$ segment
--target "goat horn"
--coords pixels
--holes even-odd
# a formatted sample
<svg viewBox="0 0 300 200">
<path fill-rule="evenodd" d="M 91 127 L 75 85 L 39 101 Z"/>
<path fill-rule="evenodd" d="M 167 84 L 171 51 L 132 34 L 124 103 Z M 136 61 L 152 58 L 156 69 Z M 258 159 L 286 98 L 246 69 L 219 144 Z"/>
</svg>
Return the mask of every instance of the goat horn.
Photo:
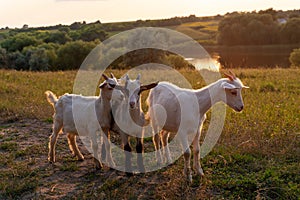
<svg viewBox="0 0 300 200">
<path fill-rule="evenodd" d="M 115 77 L 112 72 L 111 74 L 110 72 L 111 78 L 115 78 Z"/>
<path fill-rule="evenodd" d="M 225 72 L 223 72 L 226 77 L 229 78 L 230 81 L 233 81 L 234 80 L 234 76 L 232 76 L 232 75 Z M 230 71 L 229 70 L 229 72 L 230 72 Z"/>
<path fill-rule="evenodd" d="M 102 74 L 103 78 L 106 80 L 110 79 L 104 74 Z"/>
<path fill-rule="evenodd" d="M 233 79 L 236 79 L 236 75 L 230 70 L 229 69 L 229 73 L 232 75 Z"/>
</svg>

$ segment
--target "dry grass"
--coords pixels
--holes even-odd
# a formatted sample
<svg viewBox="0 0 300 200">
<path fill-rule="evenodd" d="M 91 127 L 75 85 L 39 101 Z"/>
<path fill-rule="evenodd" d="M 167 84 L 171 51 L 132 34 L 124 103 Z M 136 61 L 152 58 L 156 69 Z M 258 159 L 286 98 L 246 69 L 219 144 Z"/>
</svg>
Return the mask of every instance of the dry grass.
<svg viewBox="0 0 300 200">
<path fill-rule="evenodd" d="M 211 20 L 213 21 L 194 22 L 188 23 L 184 23 L 178 26 L 172 27 L 168 27 L 170 28 L 185 34 L 191 37 L 195 40 L 202 44 L 206 44 L 210 45 L 212 44 L 216 44 L 216 35 L 218 27 L 219 21 L 217 20 Z"/>
<path fill-rule="evenodd" d="M 300 183 L 299 172 L 300 150 L 300 90 L 300 69 L 234 69 L 233 71 L 251 88 L 243 91 L 245 110 L 241 113 L 236 113 L 228 109 L 224 128 L 220 139 L 212 152 L 201 161 L 207 178 L 195 177 L 193 184 L 189 186 L 182 177 L 183 159 L 181 158 L 173 165 L 155 172 L 128 177 L 121 173 L 106 169 L 101 172 L 94 172 L 92 158 L 86 150 L 83 151 L 87 158 L 82 164 L 71 158 L 65 138 L 59 139 L 57 151 L 58 161 L 54 166 L 47 163 L 47 141 L 51 131 L 51 123 L 52 107 L 45 101 L 44 91 L 49 89 L 60 95 L 66 92 L 72 92 L 73 85 L 76 72 L 21 72 L 0 70 L 0 166 L 1 188 L 0 199 L 30 199 L 34 198 L 43 199 L 65 198 L 92 199 L 220 199 L 298 199 L 300 194 L 299 187 Z M 192 71 L 180 71 L 188 79 L 195 89 L 205 85 L 199 73 Z M 146 150 L 152 148 L 152 141 L 146 140 Z M 125 71 L 114 71 L 115 76 L 120 76 Z M 204 128 L 204 136 L 208 125 L 209 119 Z M 85 149 L 81 144 L 80 148 Z"/>
</svg>

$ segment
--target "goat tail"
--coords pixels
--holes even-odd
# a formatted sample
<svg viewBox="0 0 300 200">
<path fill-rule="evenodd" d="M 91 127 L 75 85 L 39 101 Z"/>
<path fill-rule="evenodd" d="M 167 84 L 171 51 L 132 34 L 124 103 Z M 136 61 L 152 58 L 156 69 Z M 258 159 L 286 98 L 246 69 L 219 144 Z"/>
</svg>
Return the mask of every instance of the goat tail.
<svg viewBox="0 0 300 200">
<path fill-rule="evenodd" d="M 54 108 L 58 100 L 56 95 L 52 92 L 51 91 L 47 91 L 45 92 L 47 100 Z"/>
</svg>

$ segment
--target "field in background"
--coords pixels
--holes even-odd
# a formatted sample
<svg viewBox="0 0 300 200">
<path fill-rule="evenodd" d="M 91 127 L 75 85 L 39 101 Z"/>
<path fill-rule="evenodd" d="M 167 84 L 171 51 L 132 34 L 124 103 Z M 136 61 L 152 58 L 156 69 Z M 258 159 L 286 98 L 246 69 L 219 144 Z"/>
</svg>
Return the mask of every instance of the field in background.
<svg viewBox="0 0 300 200">
<path fill-rule="evenodd" d="M 208 20 L 210 21 L 194 22 L 188 23 L 184 23 L 175 27 L 168 27 L 170 28 L 180 32 L 189 36 L 198 42 L 202 45 L 212 45 L 216 44 L 216 37 L 218 29 L 219 20 Z"/>
<path fill-rule="evenodd" d="M 29 198 L 69 198 L 73 196 L 82 199 L 118 199 L 122 198 L 131 199 L 173 199 L 177 198 L 188 199 L 210 198 L 215 199 L 297 199 L 300 195 L 300 180 L 299 173 L 300 151 L 300 69 L 233 69 L 237 75 L 250 89 L 243 91 L 245 107 L 243 113 L 236 113 L 228 108 L 224 128 L 220 139 L 212 152 L 202 160 L 202 165 L 206 174 L 206 178 L 195 177 L 193 183 L 189 186 L 182 177 L 183 157 L 173 165 L 155 172 L 130 177 L 126 177 L 122 173 L 106 169 L 100 172 L 94 172 L 91 156 L 84 150 L 87 160 L 82 163 L 76 161 L 69 152 L 65 136 L 59 138 L 57 150 L 57 162 L 54 166 L 47 163 L 47 147 L 48 137 L 51 132 L 51 117 L 53 113 L 52 107 L 46 101 L 44 91 L 51 90 L 60 96 L 66 92 L 72 93 L 76 71 L 54 72 L 29 72 L 0 70 L 0 175 L 1 179 L 0 188 L 0 199 Z M 180 71 L 190 82 L 194 88 L 199 88 L 205 84 L 199 73 L 195 71 Z M 147 149 L 153 148 L 151 140 L 147 139 L 145 143 Z M 126 71 L 112 71 L 118 77 Z M 205 124 L 203 136 L 209 123 L 209 118 Z"/>
</svg>

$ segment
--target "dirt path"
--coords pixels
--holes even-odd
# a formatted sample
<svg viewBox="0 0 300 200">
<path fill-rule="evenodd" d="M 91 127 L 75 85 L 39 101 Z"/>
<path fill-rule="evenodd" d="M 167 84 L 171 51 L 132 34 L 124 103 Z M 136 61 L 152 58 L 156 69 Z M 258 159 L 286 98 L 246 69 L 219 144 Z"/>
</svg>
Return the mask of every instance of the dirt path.
<svg viewBox="0 0 300 200">
<path fill-rule="evenodd" d="M 0 164 L 0 176 L 4 177 L 1 186 L 0 199 L 4 198 L 13 199 L 171 199 L 184 199 L 206 197 L 211 195 L 207 188 L 197 185 L 193 187 L 188 186 L 182 179 L 182 165 L 176 164 L 154 172 L 127 177 L 124 173 L 104 167 L 104 170 L 96 171 L 94 168 L 92 157 L 79 140 L 78 143 L 80 149 L 85 157 L 85 160 L 81 162 L 76 160 L 71 154 L 68 148 L 66 136 L 62 134 L 58 139 L 56 151 L 56 158 L 57 162 L 53 164 L 48 163 L 47 159 L 48 149 L 48 138 L 51 133 L 51 123 L 27 119 L 9 123 L 0 124 L 0 153 L 2 160 Z M 183 163 L 181 159 L 179 162 Z"/>
</svg>

